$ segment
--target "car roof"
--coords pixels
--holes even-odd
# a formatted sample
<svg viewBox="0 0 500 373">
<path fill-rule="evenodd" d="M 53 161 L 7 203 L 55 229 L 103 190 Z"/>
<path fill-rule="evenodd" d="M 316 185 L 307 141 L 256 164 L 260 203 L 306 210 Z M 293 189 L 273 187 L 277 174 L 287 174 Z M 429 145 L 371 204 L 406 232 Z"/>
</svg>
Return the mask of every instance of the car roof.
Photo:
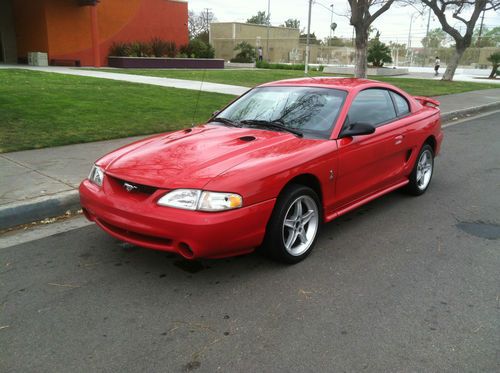
<svg viewBox="0 0 500 373">
<path fill-rule="evenodd" d="M 316 87 L 333 88 L 345 90 L 350 90 L 354 88 L 360 88 L 360 89 L 377 86 L 384 87 L 388 87 L 389 85 L 378 81 L 366 79 L 354 78 L 320 76 L 318 77 L 309 77 L 280 80 L 259 85 L 259 87 L 278 86 L 305 86 Z"/>
</svg>

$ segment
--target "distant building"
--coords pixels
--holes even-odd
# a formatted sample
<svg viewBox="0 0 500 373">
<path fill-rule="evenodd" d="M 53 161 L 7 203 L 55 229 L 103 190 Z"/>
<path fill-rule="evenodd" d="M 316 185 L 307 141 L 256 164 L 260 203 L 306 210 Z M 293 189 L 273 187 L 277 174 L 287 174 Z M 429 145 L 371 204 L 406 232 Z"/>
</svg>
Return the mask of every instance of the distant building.
<svg viewBox="0 0 500 373">
<path fill-rule="evenodd" d="M 267 37 L 268 27 L 263 25 L 233 22 L 217 22 L 210 24 L 209 42 L 212 44 L 215 50 L 215 57 L 223 59 L 227 61 L 234 57 L 237 53 L 234 49 L 236 45 L 244 41 L 249 43 L 257 48 L 261 46 L 263 50 L 263 60 L 280 61 L 289 60 L 289 53 L 298 48 L 300 32 L 299 29 L 269 26 L 269 57 L 267 54 Z"/>
<path fill-rule="evenodd" d="M 14 63 L 18 61 L 26 62 L 28 52 L 41 52 L 48 53 L 49 62 L 55 60 L 62 63 L 76 61 L 85 66 L 106 66 L 109 48 L 114 41 L 147 41 L 156 36 L 168 41 L 173 41 L 179 46 L 188 44 L 188 7 L 187 0 L 22 0 L 0 0 L 0 62 Z"/>
<path fill-rule="evenodd" d="M 215 50 L 215 57 L 228 61 L 236 55 L 235 46 L 243 41 L 247 42 L 256 48 L 262 47 L 263 51 L 263 59 L 272 62 L 297 63 L 304 63 L 306 45 L 300 41 L 300 29 L 273 26 L 269 27 L 269 55 L 267 55 L 267 49 L 268 41 L 267 34 L 268 30 L 267 26 L 253 24 L 233 22 L 216 22 L 210 24 L 209 40 Z M 351 64 L 354 58 L 354 49 L 350 47 L 330 47 L 314 44 L 310 44 L 310 59 L 311 63 L 325 64 L 327 63 L 344 64 Z"/>
</svg>

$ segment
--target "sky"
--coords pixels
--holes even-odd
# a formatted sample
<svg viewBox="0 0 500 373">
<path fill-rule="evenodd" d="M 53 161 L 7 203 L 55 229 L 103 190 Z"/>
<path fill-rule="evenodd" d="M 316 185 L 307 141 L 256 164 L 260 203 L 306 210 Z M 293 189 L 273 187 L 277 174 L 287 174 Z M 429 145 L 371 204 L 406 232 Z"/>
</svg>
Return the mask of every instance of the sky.
<svg viewBox="0 0 500 373">
<path fill-rule="evenodd" d="M 428 9 L 423 16 L 413 7 L 392 6 L 389 10 L 382 15 L 372 25 L 381 32 L 381 40 L 386 43 L 392 41 L 406 44 L 408 40 L 410 22 L 412 18 L 411 39 L 411 45 L 416 48 L 421 46 L 420 41 L 426 34 L 428 15 Z M 188 8 L 198 13 L 207 7 L 212 11 L 219 22 L 244 22 L 259 11 L 267 11 L 268 0 L 234 0 L 230 1 L 224 0 L 188 0 Z M 337 28 L 334 35 L 340 37 L 352 37 L 352 28 L 347 17 L 348 4 L 346 0 L 314 0 L 312 8 L 311 32 L 315 32 L 316 36 L 321 39 L 329 36 L 329 27 L 332 14 L 330 5 L 333 4 L 333 22 L 337 23 Z M 307 28 L 308 0 L 270 0 L 271 24 L 277 26 L 283 23 L 286 19 L 295 18 L 300 20 L 301 28 Z M 489 29 L 500 25 L 500 12 L 489 11 L 485 15 L 484 23 Z M 439 20 L 431 13 L 430 29 L 440 28 Z"/>
</svg>

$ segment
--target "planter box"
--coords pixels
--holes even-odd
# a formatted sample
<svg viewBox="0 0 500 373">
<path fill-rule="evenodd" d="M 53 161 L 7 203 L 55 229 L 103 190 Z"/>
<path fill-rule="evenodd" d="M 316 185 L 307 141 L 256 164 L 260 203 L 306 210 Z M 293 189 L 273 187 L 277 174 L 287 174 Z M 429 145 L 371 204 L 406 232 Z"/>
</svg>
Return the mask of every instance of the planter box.
<svg viewBox="0 0 500 373">
<path fill-rule="evenodd" d="M 203 69 L 224 69 L 224 59 L 206 59 L 184 58 L 168 58 L 146 57 L 117 57 L 111 56 L 107 58 L 109 67 L 122 68 L 170 68 Z"/>
</svg>

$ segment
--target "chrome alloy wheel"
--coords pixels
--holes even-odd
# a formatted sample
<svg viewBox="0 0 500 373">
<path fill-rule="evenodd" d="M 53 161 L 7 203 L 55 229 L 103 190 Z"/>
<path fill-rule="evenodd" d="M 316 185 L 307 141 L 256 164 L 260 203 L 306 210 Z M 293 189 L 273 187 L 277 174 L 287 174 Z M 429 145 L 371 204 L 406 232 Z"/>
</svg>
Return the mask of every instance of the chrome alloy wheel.
<svg viewBox="0 0 500 373">
<path fill-rule="evenodd" d="M 433 161 L 431 152 L 428 150 L 424 150 L 426 151 L 422 152 L 418 161 L 417 168 L 416 176 L 417 186 L 420 190 L 425 190 L 429 184 L 432 175 L 433 169 Z"/>
<path fill-rule="evenodd" d="M 282 233 L 283 243 L 287 252 L 293 256 L 299 256 L 306 252 L 314 241 L 318 229 L 319 221 L 319 210 L 317 205 L 313 198 L 307 195 L 302 195 L 295 200 L 290 206 L 287 211 L 283 222 Z"/>
</svg>

